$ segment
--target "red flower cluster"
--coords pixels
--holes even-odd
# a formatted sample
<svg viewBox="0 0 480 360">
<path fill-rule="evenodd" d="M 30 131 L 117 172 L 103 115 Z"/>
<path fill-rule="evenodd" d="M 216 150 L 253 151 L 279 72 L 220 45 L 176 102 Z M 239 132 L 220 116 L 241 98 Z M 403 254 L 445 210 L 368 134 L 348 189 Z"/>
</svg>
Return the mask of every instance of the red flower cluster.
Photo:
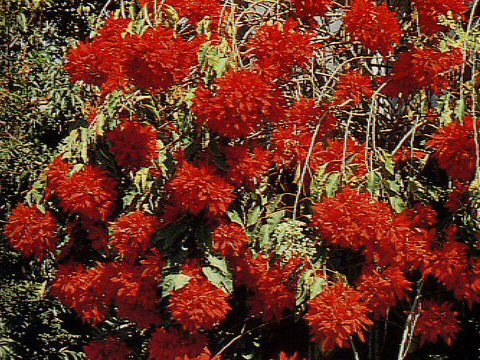
<svg viewBox="0 0 480 360">
<path fill-rule="evenodd" d="M 367 75 L 363 75 L 359 70 L 353 70 L 342 75 L 338 83 L 335 95 L 337 104 L 342 105 L 353 105 L 355 106 L 361 104 L 364 98 L 370 99 L 374 93 L 372 81 L 371 77 Z"/>
<path fill-rule="evenodd" d="M 105 221 L 111 218 L 116 209 L 116 203 L 118 195 L 117 186 L 117 181 L 105 170 L 97 166 L 87 165 L 80 171 L 70 176 L 66 171 L 72 166 L 64 163 L 61 159 L 57 159 L 50 167 L 47 176 L 49 180 L 49 189 L 60 198 L 63 209 L 68 212 L 81 215 L 84 219 L 96 221 L 100 220 Z"/>
<path fill-rule="evenodd" d="M 127 52 L 122 59 L 121 65 L 123 66 L 127 79 L 135 86 L 153 91 L 164 91 L 176 84 L 182 81 L 185 77 L 189 75 L 192 69 L 198 62 L 198 57 L 197 53 L 200 47 L 200 41 L 196 40 L 188 42 L 179 36 L 175 36 L 173 30 L 160 26 L 156 28 L 147 30 L 143 35 L 127 37 L 126 42 Z"/>
<path fill-rule="evenodd" d="M 101 266 L 89 269 L 79 264 L 67 264 L 59 267 L 56 278 L 51 288 L 52 294 L 58 298 L 61 302 L 75 310 L 85 321 L 95 325 L 105 320 L 110 310 L 113 294 L 113 290 L 110 284 L 110 278 L 115 274 L 111 266 Z"/>
<path fill-rule="evenodd" d="M 163 3 L 161 0 L 140 0 L 141 5 L 155 6 L 155 2 L 157 6 L 164 5 L 169 5 L 175 8 L 180 17 L 185 17 L 196 23 L 207 17 L 212 19 L 214 22 L 219 20 L 222 10 L 222 2 L 219 0 L 168 0 Z"/>
<path fill-rule="evenodd" d="M 233 138 L 244 137 L 260 129 L 266 119 L 276 123 L 282 117 L 284 101 L 282 95 L 268 82 L 256 73 L 248 70 L 231 71 L 218 81 L 216 94 L 204 87 L 200 87 L 197 91 L 193 107 L 200 125 L 206 124 L 213 130 L 221 135 Z"/>
<path fill-rule="evenodd" d="M 213 235 L 213 249 L 218 252 L 220 252 L 223 256 L 231 258 L 232 257 L 237 257 L 243 255 L 247 247 L 252 241 L 245 232 L 244 228 L 238 224 L 234 223 L 230 223 L 228 224 L 219 226 L 215 231 Z"/>
<path fill-rule="evenodd" d="M 457 318 L 459 313 L 451 310 L 453 305 L 446 302 L 441 304 L 434 301 L 427 301 L 422 304 L 422 308 L 415 329 L 415 335 L 420 335 L 422 345 L 427 342 L 436 343 L 441 337 L 448 345 L 452 345 L 453 341 L 460 330 L 460 323 Z"/>
<path fill-rule="evenodd" d="M 475 175 L 476 167 L 476 149 L 474 137 L 474 123 L 472 117 L 466 117 L 463 124 L 454 122 L 447 125 L 437 131 L 429 142 L 428 145 L 436 150 L 435 155 L 440 167 L 446 171 L 450 177 L 463 181 L 471 181 Z"/>
<path fill-rule="evenodd" d="M 400 58 L 394 65 L 392 74 L 389 79 L 389 83 L 384 87 L 383 92 L 389 96 L 395 97 L 402 93 L 406 96 L 422 89 L 431 90 L 438 93 L 443 90 L 449 90 L 451 82 L 449 74 L 463 63 L 463 55 L 461 50 L 457 49 L 447 52 L 441 52 L 432 48 L 426 47 L 422 49 L 416 48 L 410 51 L 401 54 Z"/>
<path fill-rule="evenodd" d="M 258 60 L 259 71 L 265 74 L 270 78 L 288 77 L 292 72 L 295 67 L 306 67 L 310 61 L 314 54 L 315 47 L 313 44 L 313 37 L 309 34 L 302 34 L 295 29 L 296 25 L 292 22 L 287 22 L 282 28 L 278 25 L 268 25 L 261 28 L 249 45 L 253 50 L 252 52 Z"/>
<path fill-rule="evenodd" d="M 190 359 L 188 360 L 199 359 L 206 360 L 211 358 L 204 359 L 202 356 L 208 355 L 207 342 L 206 336 L 200 333 L 196 333 L 195 335 L 190 335 L 172 328 L 167 331 L 165 328 L 159 328 L 153 333 L 149 347 L 150 355 L 149 359 L 154 360 L 177 360 Z"/>
<path fill-rule="evenodd" d="M 127 346 L 124 342 L 114 337 L 110 337 L 104 341 L 95 341 L 90 343 L 83 348 L 85 352 L 88 360 L 125 360 L 134 353 L 133 352 L 132 349 Z"/>
<path fill-rule="evenodd" d="M 372 249 L 376 248 L 377 241 L 383 245 L 384 238 L 387 236 L 392 217 L 392 209 L 388 204 L 376 201 L 367 193 L 360 193 L 356 190 L 347 188 L 334 197 L 325 199 L 321 202 L 315 205 L 315 213 L 312 223 L 319 230 L 321 234 L 333 244 L 343 247 L 355 250 L 359 250 L 364 247 Z"/>
<path fill-rule="evenodd" d="M 25 256 L 29 257 L 34 255 L 40 262 L 50 252 L 54 252 L 59 241 L 58 233 L 59 229 L 57 221 L 54 215 L 50 211 L 42 212 L 35 206 L 28 206 L 20 203 L 13 211 L 5 227 L 4 231 L 12 246 L 17 250 L 21 251 Z"/>
<path fill-rule="evenodd" d="M 299 265 L 291 260 L 292 264 L 288 263 L 282 267 L 279 263 L 271 265 L 269 258 L 261 254 L 257 258 L 253 258 L 252 254 L 248 253 L 247 257 L 236 260 L 236 279 L 239 284 L 246 285 L 253 293 L 249 301 L 252 313 L 261 316 L 266 322 L 275 319 L 280 319 L 284 316 L 285 310 L 293 310 L 295 306 L 296 292 L 295 282 L 291 278 Z"/>
<path fill-rule="evenodd" d="M 223 321 L 231 310 L 231 307 L 228 302 L 229 298 L 229 294 L 209 282 L 207 278 L 202 274 L 202 270 L 198 264 L 186 264 L 183 269 L 183 273 L 191 277 L 189 283 L 181 289 L 174 291 L 170 300 L 170 308 L 173 318 L 181 324 L 185 330 L 195 333 L 202 329 L 209 330 Z"/>
<path fill-rule="evenodd" d="M 374 323 L 368 318 L 369 310 L 366 304 L 361 301 L 362 294 L 354 289 L 343 283 L 338 283 L 333 286 L 328 287 L 318 296 L 311 301 L 309 310 L 305 318 L 309 321 L 313 339 L 322 343 L 322 346 L 325 351 L 332 350 L 338 345 L 340 347 L 350 347 L 350 337 L 357 334 L 361 340 L 365 341 L 364 334 L 365 330 Z"/>
<path fill-rule="evenodd" d="M 296 352 L 294 355 L 290 356 L 287 354 L 283 352 L 279 354 L 279 360 L 304 360 L 306 359 L 301 359 L 299 355 Z"/>
<path fill-rule="evenodd" d="M 132 35 L 122 36 L 129 24 L 128 20 L 110 20 L 97 38 L 92 42 L 82 43 L 69 54 L 69 63 L 66 68 L 72 76 L 73 81 L 83 80 L 88 83 L 102 87 L 103 91 L 107 93 L 119 87 L 125 87 L 131 85 L 154 91 L 165 91 L 185 78 L 198 61 L 199 40 L 188 42 L 181 37 L 176 37 L 173 31 L 162 26 L 148 30 L 142 35 Z"/>
<path fill-rule="evenodd" d="M 179 168 L 175 177 L 168 185 L 172 193 L 172 197 L 173 201 L 184 209 L 189 211 L 196 216 L 206 209 L 212 216 L 220 216 L 224 215 L 235 198 L 234 187 L 221 178 L 213 167 L 207 165 L 203 165 L 197 167 L 187 162 L 183 162 L 181 168 Z"/>
<path fill-rule="evenodd" d="M 227 164 L 229 165 L 230 169 L 227 175 L 228 180 L 239 187 L 245 185 L 251 188 L 255 188 L 263 175 L 266 174 L 273 164 L 273 156 L 271 152 L 261 147 L 256 147 L 251 150 L 245 146 L 237 146 L 233 147 L 227 147 L 224 149 L 227 157 Z"/>
<path fill-rule="evenodd" d="M 110 151 L 114 154 L 118 165 L 127 169 L 136 171 L 142 167 L 146 167 L 151 166 L 153 162 L 158 156 L 159 147 L 158 142 L 158 132 L 153 126 L 141 124 L 136 122 L 127 120 L 123 124 L 107 134 L 107 138 L 111 143 Z"/>
<path fill-rule="evenodd" d="M 157 292 L 157 285 L 158 281 L 153 278 L 144 276 L 148 273 L 143 266 L 138 266 L 122 263 L 116 266 L 117 271 L 111 278 L 111 290 L 115 291 L 114 298 L 114 302 L 117 307 L 119 317 L 124 318 L 136 323 L 140 328 L 148 328 L 153 325 L 158 325 L 162 323 L 162 319 L 157 310 L 157 306 L 159 299 Z"/>
<path fill-rule="evenodd" d="M 327 164 L 326 171 L 329 172 L 338 172 L 342 171 L 342 163 L 344 151 L 345 151 L 345 167 L 354 170 L 354 173 L 358 176 L 364 176 L 368 171 L 366 167 L 365 154 L 364 146 L 358 143 L 353 139 L 349 139 L 346 145 L 346 149 L 344 149 L 345 145 L 344 140 L 328 140 L 326 148 L 324 144 L 320 143 L 314 147 L 310 163 L 313 170 L 317 170 L 323 165 Z"/>
<path fill-rule="evenodd" d="M 144 254 L 151 246 L 151 239 L 153 235 L 160 227 L 160 221 L 156 216 L 150 215 L 142 211 L 136 211 L 119 218 L 112 226 L 114 233 L 109 243 L 112 246 L 118 251 L 123 258 L 131 262 L 135 261 L 140 256 Z"/>
<path fill-rule="evenodd" d="M 397 302 L 397 299 L 402 300 L 408 298 L 407 292 L 411 289 L 412 284 L 406 277 L 404 272 L 397 267 L 390 267 L 382 271 L 378 271 L 374 269 L 367 270 L 360 279 L 356 287 L 362 294 L 369 309 L 373 315 L 374 320 L 385 316 L 389 308 L 395 306 Z"/>
<path fill-rule="evenodd" d="M 286 167 L 293 167 L 299 164 L 303 165 L 306 160 L 309 150 L 312 145 L 312 140 L 315 143 L 321 139 L 320 135 L 314 140 L 314 129 L 320 121 L 320 129 L 319 134 L 324 137 L 330 134 L 337 124 L 338 120 L 334 115 L 328 106 L 318 106 L 314 99 L 308 99 L 302 98 L 287 110 L 285 121 L 283 124 L 279 125 L 273 134 L 273 143 L 275 148 L 274 159 L 276 163 Z"/>
<path fill-rule="evenodd" d="M 386 55 L 394 50 L 394 44 L 400 44 L 403 33 L 396 13 L 389 10 L 387 2 L 376 6 L 373 0 L 353 0 L 351 7 L 344 18 L 346 30 L 353 38 L 361 43 L 365 47 L 371 50 L 379 52 Z"/>
<path fill-rule="evenodd" d="M 292 0 L 296 10 L 296 15 L 299 17 L 304 17 L 309 18 L 317 16 L 325 16 L 329 9 L 334 7 L 336 1 L 332 0 Z"/>
<path fill-rule="evenodd" d="M 443 14 L 444 16 L 451 12 L 455 14 L 461 15 L 468 11 L 469 8 L 465 0 L 414 0 L 419 16 L 420 29 L 428 35 L 431 35 L 437 32 L 447 30 L 446 27 L 439 24 L 439 19 Z"/>
<path fill-rule="evenodd" d="M 78 47 L 71 50 L 68 56 L 66 70 L 70 73 L 73 82 L 80 81 L 84 81 L 85 83 L 99 86 L 112 91 L 122 83 L 121 77 L 118 77 L 118 56 L 123 53 L 123 40 L 122 35 L 130 24 L 130 20 L 124 19 L 112 19 L 108 21 L 103 29 L 99 32 L 99 36 L 91 42 L 82 42 Z"/>
</svg>

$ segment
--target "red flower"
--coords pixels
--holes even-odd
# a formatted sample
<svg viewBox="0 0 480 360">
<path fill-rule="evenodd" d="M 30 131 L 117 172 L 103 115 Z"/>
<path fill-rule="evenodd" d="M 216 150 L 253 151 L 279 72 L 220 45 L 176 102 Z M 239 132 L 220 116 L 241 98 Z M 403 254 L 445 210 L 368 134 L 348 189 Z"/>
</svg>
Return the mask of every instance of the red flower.
<svg viewBox="0 0 480 360">
<path fill-rule="evenodd" d="M 338 172 L 342 171 L 342 162 L 345 144 L 343 140 L 332 140 L 330 139 L 327 141 L 328 147 L 325 147 L 323 143 L 319 143 L 314 147 L 310 163 L 313 170 L 317 171 L 322 166 L 327 164 L 326 171 L 329 172 Z M 361 177 L 366 175 L 368 171 L 366 167 L 365 154 L 365 150 L 364 146 L 360 144 L 353 139 L 348 139 L 345 150 L 345 165 L 346 169 L 353 170 L 356 176 Z"/>
<path fill-rule="evenodd" d="M 218 0 L 168 0 L 164 3 L 174 7 L 180 17 L 185 17 L 196 23 L 207 17 L 211 18 L 214 22 L 218 22 L 222 9 L 222 2 Z M 140 0 L 141 5 L 147 5 L 154 6 L 156 1 L 157 6 L 163 5 L 162 1 L 154 0 Z"/>
<path fill-rule="evenodd" d="M 158 249 L 153 248 L 150 253 L 145 259 L 141 260 L 142 268 L 142 278 L 150 278 L 154 280 L 159 284 L 160 284 L 162 277 L 162 272 L 165 265 L 165 261 L 162 256 Z"/>
<path fill-rule="evenodd" d="M 54 190 L 61 200 L 61 205 L 65 211 L 78 214 L 87 219 L 107 221 L 114 213 L 116 209 L 116 201 L 118 196 L 117 187 L 117 181 L 106 171 L 102 168 L 90 165 L 86 165 L 83 170 L 76 173 L 70 177 L 66 174 L 62 177 L 64 179 L 57 183 L 53 182 L 53 186 L 59 186 Z"/>
<path fill-rule="evenodd" d="M 424 272 L 426 274 L 431 274 L 443 283 L 450 290 L 454 290 L 459 282 L 463 282 L 463 276 L 467 273 L 469 245 L 455 241 L 449 241 L 444 245 L 443 249 L 435 251 L 431 256 Z"/>
<path fill-rule="evenodd" d="M 439 20 L 440 16 L 447 15 L 450 11 L 459 15 L 463 14 L 470 9 L 465 0 L 414 0 L 419 16 L 420 29 L 428 35 L 431 35 L 437 32 L 448 30 L 445 26 L 439 24 Z"/>
<path fill-rule="evenodd" d="M 46 172 L 47 176 L 47 187 L 46 194 L 47 200 L 55 193 L 59 190 L 64 182 L 69 179 L 69 174 L 74 166 L 65 161 L 59 156 L 49 165 L 49 166 Z"/>
<path fill-rule="evenodd" d="M 347 285 L 343 283 L 338 283 L 333 286 L 328 287 L 318 296 L 311 301 L 309 310 L 305 318 L 310 324 L 313 340 L 321 342 L 324 350 L 333 350 L 337 345 L 340 347 L 350 347 L 350 337 L 356 334 L 363 341 L 365 341 L 364 332 L 373 322 L 368 318 L 369 310 L 367 306 L 361 300 L 362 294 Z"/>
<path fill-rule="evenodd" d="M 204 165 L 197 167 L 185 161 L 177 172 L 176 177 L 172 180 L 168 186 L 173 194 L 172 198 L 178 205 L 196 215 L 207 209 L 211 215 L 218 216 L 224 215 L 235 198 L 234 192 L 234 187 L 228 183 L 221 177 L 217 173 L 214 168 Z"/>
<path fill-rule="evenodd" d="M 273 151 L 275 163 L 284 167 L 291 168 L 295 168 L 297 165 L 305 163 L 314 135 L 314 131 L 312 130 L 308 132 L 298 130 L 294 127 L 284 126 L 280 126 L 273 132 L 273 142 L 275 150 Z"/>
<path fill-rule="evenodd" d="M 457 49 L 447 52 L 443 52 L 430 48 L 426 47 L 422 49 L 416 48 L 410 51 L 401 54 L 400 59 L 394 64 L 393 71 L 388 84 L 384 87 L 383 92 L 387 95 L 393 97 L 397 96 L 401 93 L 407 96 L 419 90 L 424 89 L 431 90 L 437 93 L 443 90 L 448 90 L 451 84 L 450 77 L 450 72 L 458 68 L 463 62 L 463 54 L 461 50 Z"/>
<path fill-rule="evenodd" d="M 325 199 L 321 202 L 315 205 L 315 214 L 312 220 L 313 224 L 328 241 L 335 245 L 348 248 L 355 250 L 359 250 L 363 247 L 367 247 L 374 248 L 377 241 L 383 241 L 385 234 L 389 231 L 392 217 L 392 211 L 388 204 L 376 201 L 367 193 L 360 193 L 356 190 L 347 188 L 334 197 Z"/>
<path fill-rule="evenodd" d="M 35 206 L 28 206 L 20 203 L 13 211 L 5 227 L 5 234 L 9 240 L 11 245 L 17 250 L 21 251 L 26 257 L 36 256 L 41 262 L 47 254 L 56 250 L 57 245 L 60 240 L 58 236 L 59 227 L 56 218 L 51 212 L 47 211 L 43 213 Z"/>
<path fill-rule="evenodd" d="M 296 353 L 291 356 L 290 356 L 286 353 L 285 352 L 281 352 L 279 356 L 279 360 L 303 360 L 299 357 L 301 356 L 297 353 Z"/>
<path fill-rule="evenodd" d="M 271 152 L 261 147 L 257 147 L 252 150 L 244 146 L 230 147 L 225 148 L 227 159 L 227 164 L 229 165 L 230 169 L 227 175 L 228 180 L 239 187 L 245 185 L 251 188 L 255 188 L 263 175 L 267 173 L 267 172 L 273 164 L 273 156 Z"/>
<path fill-rule="evenodd" d="M 172 328 L 168 331 L 163 328 L 159 328 L 153 333 L 149 347 L 150 355 L 149 359 L 154 360 L 175 360 L 187 357 L 194 359 L 208 352 L 207 345 L 207 337 L 199 332 L 194 335 L 189 335 Z"/>
<path fill-rule="evenodd" d="M 244 70 L 240 71 L 231 71 L 218 81 L 217 89 L 215 94 L 204 87 L 200 87 L 197 91 L 193 107 L 200 125 L 206 124 L 214 131 L 224 136 L 234 138 L 246 136 L 260 129 L 266 119 L 277 123 L 283 114 L 284 99 L 282 95 L 269 83 L 253 71 Z"/>
<path fill-rule="evenodd" d="M 296 102 L 287 110 L 286 115 L 285 125 L 292 129 L 301 130 L 314 129 L 320 120 L 321 122 L 321 134 L 326 135 L 330 134 L 334 130 L 338 123 L 338 120 L 330 109 L 328 105 L 317 105 L 315 99 L 302 98 Z"/>
<path fill-rule="evenodd" d="M 272 78 L 288 77 L 292 72 L 293 68 L 297 67 L 306 68 L 313 57 L 315 48 L 311 34 L 303 34 L 295 30 L 295 22 L 287 22 L 282 28 L 278 25 L 267 25 L 262 27 L 257 33 L 254 39 L 248 45 L 253 49 L 252 53 L 258 60 L 259 71 L 266 74 L 267 77 Z"/>
<path fill-rule="evenodd" d="M 173 293 L 170 302 L 170 308 L 173 318 L 179 322 L 186 330 L 196 334 L 201 329 L 209 330 L 223 321 L 231 310 L 231 306 L 228 302 L 229 298 L 229 294 L 212 284 L 208 280 L 203 274 L 201 268 L 197 265 L 185 265 L 183 272 L 191 278 L 187 285 Z"/>
<path fill-rule="evenodd" d="M 454 189 L 450 192 L 448 196 L 448 200 L 446 204 L 446 208 L 451 212 L 456 212 L 460 210 L 468 203 L 469 195 L 469 186 L 460 182 L 456 182 Z"/>
<path fill-rule="evenodd" d="M 364 98 L 370 99 L 374 93 L 372 81 L 371 77 L 367 75 L 363 75 L 359 70 L 353 70 L 344 74 L 340 79 L 337 86 L 337 90 L 335 94 L 336 99 L 336 103 L 349 105 L 350 104 L 357 105 L 361 104 Z"/>
<path fill-rule="evenodd" d="M 118 263 L 116 274 L 112 274 L 111 281 L 116 291 L 114 301 L 117 306 L 119 317 L 124 318 L 136 323 L 141 328 L 148 328 L 152 325 L 157 325 L 161 323 L 162 319 L 157 310 L 157 305 L 161 297 L 157 294 L 158 285 L 154 278 L 146 277 L 144 274 L 145 267 L 131 265 L 124 263 Z"/>
<path fill-rule="evenodd" d="M 408 298 L 407 292 L 411 291 L 412 283 L 406 279 L 405 274 L 402 270 L 397 267 L 390 267 L 380 272 L 374 269 L 370 269 L 362 275 L 356 288 L 361 292 L 369 309 L 373 314 L 373 319 L 378 319 L 386 315 L 388 308 L 396 306 L 397 299 L 402 300 Z"/>
<path fill-rule="evenodd" d="M 124 53 L 124 42 L 122 35 L 126 30 L 130 22 L 128 19 L 112 19 L 108 20 L 104 28 L 99 31 L 99 35 L 91 42 L 83 42 L 76 48 L 72 49 L 68 55 L 68 62 L 65 69 L 70 73 L 73 82 L 82 80 L 88 84 L 92 84 L 102 87 L 107 91 L 113 90 L 123 82 L 123 74 L 119 62 L 119 55 Z"/>
<path fill-rule="evenodd" d="M 296 303 L 296 288 L 290 279 L 298 266 L 293 266 L 289 263 L 282 267 L 278 264 L 270 265 L 270 259 L 260 253 L 257 258 L 253 258 L 250 252 L 248 256 L 236 259 L 236 278 L 239 284 L 245 285 L 252 291 L 252 295 L 249 300 L 252 314 L 261 316 L 266 321 L 277 320 L 283 318 L 286 310 L 294 310 Z"/>
<path fill-rule="evenodd" d="M 158 144 L 158 132 L 153 126 L 142 124 L 132 121 L 126 121 L 122 124 L 106 135 L 112 145 L 110 149 L 115 156 L 117 163 L 122 167 L 135 171 L 143 167 L 151 166 L 153 162 L 158 156 L 159 147 Z"/>
<path fill-rule="evenodd" d="M 52 294 L 58 298 L 61 302 L 75 310 L 85 321 L 95 325 L 105 320 L 110 310 L 115 292 L 110 280 L 116 270 L 111 264 L 99 266 L 95 268 L 87 269 L 83 265 L 75 264 L 68 264 L 60 266 L 55 280 L 51 288 Z"/>
<path fill-rule="evenodd" d="M 127 346 L 124 342 L 114 337 L 110 337 L 104 341 L 95 341 L 90 343 L 86 346 L 84 348 L 85 353 L 88 360 L 125 360 L 134 353 L 133 352 L 132 349 Z"/>
<path fill-rule="evenodd" d="M 353 38 L 361 43 L 362 45 L 371 50 L 380 52 L 384 55 L 394 51 L 394 44 L 400 44 L 403 34 L 400 23 L 395 12 L 389 10 L 387 2 L 377 6 L 372 0 L 353 0 L 350 11 L 348 11 L 344 20 L 345 22 L 346 31 L 351 34 Z"/>
<path fill-rule="evenodd" d="M 127 37 L 128 45 L 127 51 L 122 59 L 122 63 L 129 81 L 137 87 L 161 92 L 166 90 L 181 81 L 190 74 L 191 70 L 198 62 L 198 51 L 200 47 L 199 40 L 187 42 L 180 36 L 175 36 L 173 30 L 160 26 L 156 28 L 147 30 L 142 36 L 133 36 Z"/>
<path fill-rule="evenodd" d="M 230 223 L 228 224 L 219 226 L 215 231 L 213 235 L 213 249 L 218 252 L 227 257 L 236 257 L 242 255 L 245 251 L 247 247 L 252 241 L 245 232 L 244 228 L 238 224 L 234 223 Z"/>
<path fill-rule="evenodd" d="M 459 313 L 451 310 L 453 304 L 446 302 L 441 304 L 431 300 L 423 303 L 415 329 L 415 335 L 421 335 L 421 346 L 427 342 L 436 343 L 441 337 L 450 346 L 451 346 L 456 337 L 457 333 L 461 330 L 459 321 L 457 318 Z"/>
<path fill-rule="evenodd" d="M 311 18 L 317 16 L 325 16 L 329 9 L 335 5 L 335 0 L 292 0 L 296 10 L 296 16 L 301 17 Z"/>
<path fill-rule="evenodd" d="M 112 246 L 122 255 L 122 257 L 131 262 L 136 260 L 140 256 L 146 252 L 152 246 L 151 239 L 160 226 L 160 221 L 156 216 L 150 215 L 142 211 L 136 211 L 119 218 L 112 226 L 114 233 L 109 243 Z"/>
<path fill-rule="evenodd" d="M 476 148 L 474 138 L 473 117 L 466 117 L 463 124 L 457 123 L 451 123 L 443 127 L 436 132 L 428 143 L 428 145 L 436 150 L 435 155 L 440 167 L 446 171 L 450 177 L 463 181 L 471 181 L 475 175 L 476 167 Z M 480 126 L 480 121 L 477 122 Z"/>
<path fill-rule="evenodd" d="M 29 257 L 35 255 L 41 261 L 51 252 L 55 251 L 60 240 L 58 236 L 58 225 L 57 220 L 51 212 L 47 211 L 43 213 L 35 206 L 28 206 L 20 203 L 12 212 L 5 227 L 5 234 L 10 241 L 10 244 L 17 250 L 21 251 L 25 256 Z"/>
</svg>

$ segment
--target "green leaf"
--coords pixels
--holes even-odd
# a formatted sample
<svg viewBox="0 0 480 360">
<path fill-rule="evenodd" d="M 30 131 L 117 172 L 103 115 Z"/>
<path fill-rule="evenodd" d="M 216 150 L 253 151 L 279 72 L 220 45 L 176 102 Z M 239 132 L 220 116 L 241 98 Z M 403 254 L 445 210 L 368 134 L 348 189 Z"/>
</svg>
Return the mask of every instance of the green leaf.
<svg viewBox="0 0 480 360">
<path fill-rule="evenodd" d="M 327 285 L 327 281 L 323 278 L 319 277 L 315 277 L 313 280 L 312 284 L 310 287 L 310 300 L 314 299 L 317 296 L 322 293 L 324 289 Z"/>
<path fill-rule="evenodd" d="M 203 267 L 203 270 L 202 268 L 204 274 L 210 282 L 219 288 L 224 290 L 229 293 L 233 292 L 233 281 L 231 277 L 221 272 L 217 269 L 212 267 Z"/>
<path fill-rule="evenodd" d="M 169 274 L 171 275 L 166 275 L 163 280 L 162 287 L 162 296 L 168 296 L 172 291 L 176 291 L 182 288 L 188 284 L 191 278 L 187 275 L 183 274 Z"/>
</svg>

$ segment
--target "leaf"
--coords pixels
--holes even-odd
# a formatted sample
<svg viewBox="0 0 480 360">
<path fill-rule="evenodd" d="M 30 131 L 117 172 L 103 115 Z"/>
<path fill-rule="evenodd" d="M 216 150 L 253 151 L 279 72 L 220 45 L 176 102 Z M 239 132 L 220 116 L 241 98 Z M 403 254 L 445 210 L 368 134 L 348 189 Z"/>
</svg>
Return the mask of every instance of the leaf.
<svg viewBox="0 0 480 360">
<path fill-rule="evenodd" d="M 208 258 L 208 262 L 214 267 L 220 270 L 222 273 L 227 274 L 229 273 L 228 267 L 225 259 L 223 258 L 221 259 L 216 257 L 212 255 L 209 255 Z"/>
<path fill-rule="evenodd" d="M 176 291 L 182 288 L 188 284 L 191 278 L 187 275 L 183 274 L 169 274 L 171 275 L 166 275 L 163 280 L 162 287 L 162 296 L 168 296 L 172 291 Z"/>
<path fill-rule="evenodd" d="M 224 290 L 229 293 L 233 292 L 233 281 L 231 277 L 224 274 L 217 269 L 212 267 L 203 267 L 202 271 L 209 281 L 213 284 L 219 288 Z"/>
<path fill-rule="evenodd" d="M 235 211 L 230 211 L 232 212 L 228 212 L 227 214 L 231 222 L 237 223 L 243 227 L 244 225 L 241 217 L 239 213 Z"/>
<path fill-rule="evenodd" d="M 257 206 L 248 214 L 247 227 L 249 227 L 256 224 L 261 215 L 262 209 L 260 206 Z"/>
<path fill-rule="evenodd" d="M 309 297 L 311 301 L 313 299 L 323 292 L 324 289 L 327 285 L 327 281 L 323 278 L 319 277 L 315 277 L 311 286 L 310 287 L 310 295 Z"/>
<path fill-rule="evenodd" d="M 339 189 L 342 175 L 341 173 L 337 172 L 338 173 L 333 173 L 329 176 L 326 188 L 327 196 L 330 197 L 334 196 L 338 189 Z"/>
</svg>

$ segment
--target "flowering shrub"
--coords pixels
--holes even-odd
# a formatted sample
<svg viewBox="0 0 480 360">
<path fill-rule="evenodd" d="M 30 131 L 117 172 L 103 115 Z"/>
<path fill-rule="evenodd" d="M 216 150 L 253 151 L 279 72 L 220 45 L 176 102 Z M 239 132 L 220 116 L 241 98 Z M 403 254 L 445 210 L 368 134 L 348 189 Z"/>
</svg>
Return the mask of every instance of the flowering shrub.
<svg viewBox="0 0 480 360">
<path fill-rule="evenodd" d="M 473 10 L 464 2 L 397 2 L 354 0 L 348 6 L 332 1 L 148 1 L 112 13 L 91 40 L 83 41 L 69 51 L 66 66 L 72 81 L 85 91 L 84 119 L 58 147 L 58 154 L 26 199 L 13 210 L 4 231 L 13 247 L 27 256 L 59 265 L 49 284 L 50 294 L 72 310 L 81 321 L 97 328 L 84 350 L 89 359 L 226 359 L 249 358 L 276 359 L 336 359 L 349 352 L 391 356 L 393 348 L 401 360 L 430 343 L 454 346 L 480 298 L 480 270 L 478 256 L 479 213 L 480 170 L 475 48 L 479 29 L 464 16 Z M 282 341 L 293 329 L 299 329 L 290 343 Z"/>
</svg>

